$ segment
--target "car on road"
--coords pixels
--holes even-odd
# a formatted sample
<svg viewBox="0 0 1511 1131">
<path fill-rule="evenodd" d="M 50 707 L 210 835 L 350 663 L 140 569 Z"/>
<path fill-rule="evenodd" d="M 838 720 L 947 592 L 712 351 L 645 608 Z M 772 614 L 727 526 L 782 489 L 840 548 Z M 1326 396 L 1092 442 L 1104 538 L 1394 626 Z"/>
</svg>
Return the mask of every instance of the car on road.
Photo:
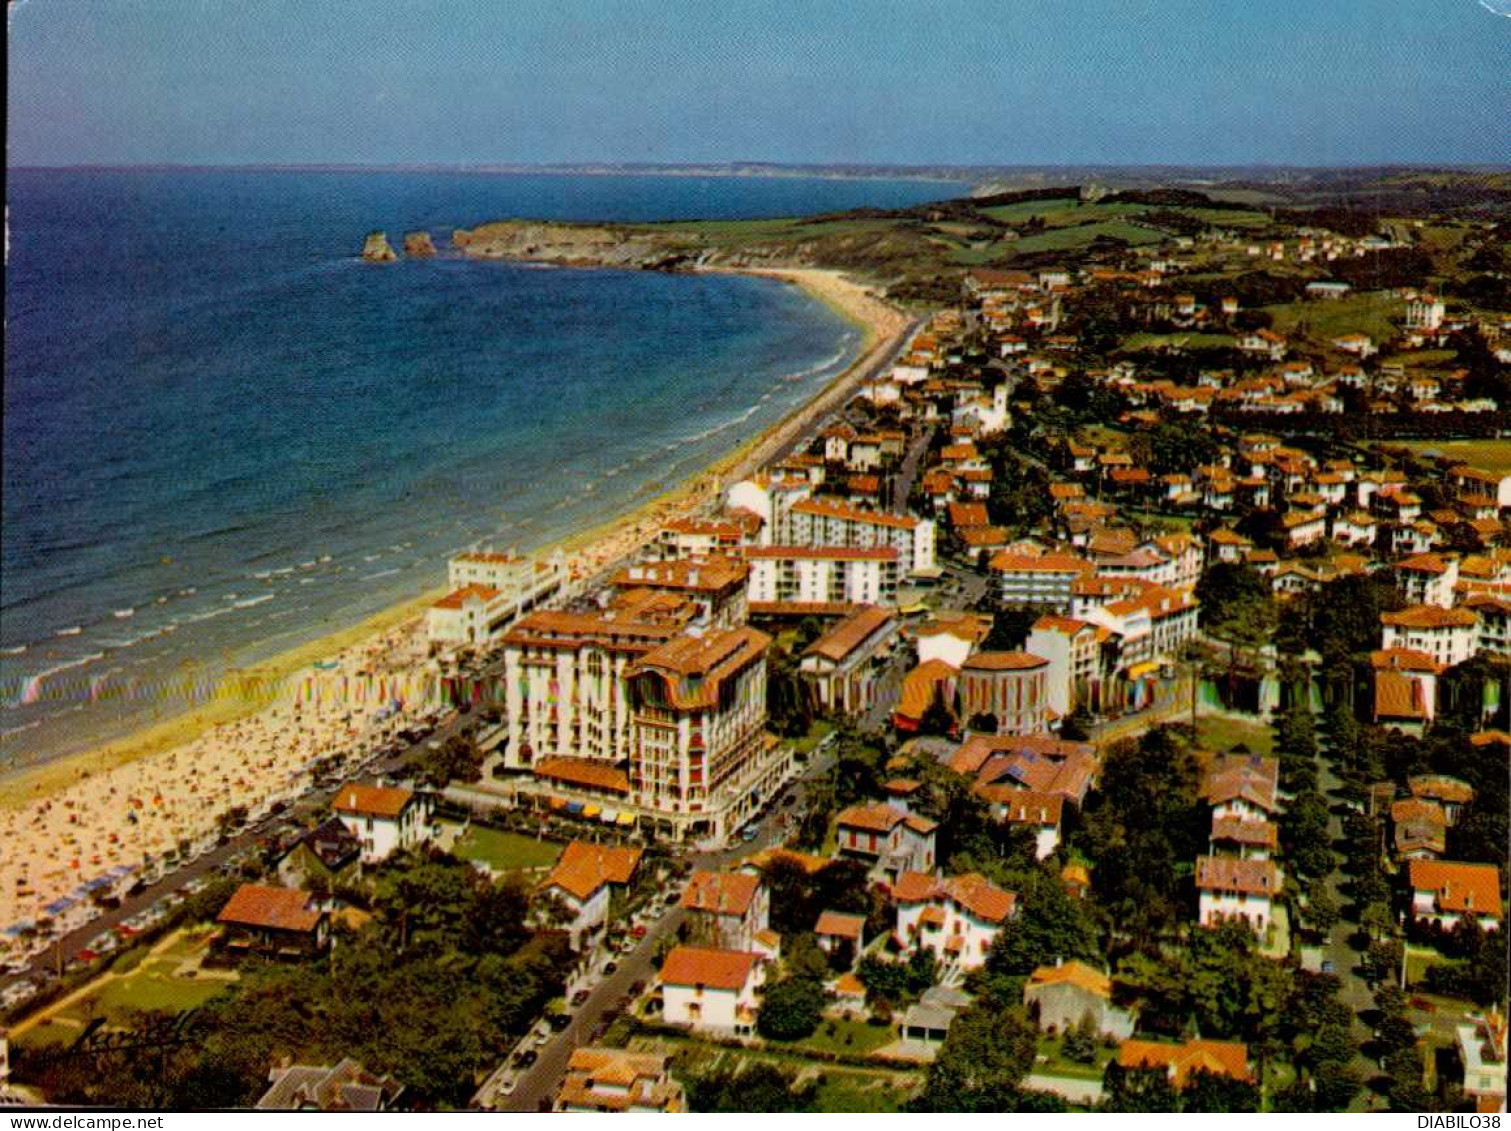
<svg viewBox="0 0 1511 1131">
<path fill-rule="evenodd" d="M 603 973 L 606 977 L 612 975 L 617 972 L 618 966 L 617 962 L 613 961 L 608 961 L 603 968 Z"/>
<path fill-rule="evenodd" d="M 588 999 L 591 993 L 587 989 L 583 989 L 576 992 L 571 999 L 571 1003 L 574 1008 L 580 1008 Z"/>
<path fill-rule="evenodd" d="M 1327 974 L 1335 973 L 1335 963 L 1329 959 L 1322 961 L 1320 969 L 1322 973 Z"/>
<path fill-rule="evenodd" d="M 516 1067 L 523 1068 L 527 1068 L 534 1064 L 538 1058 L 538 1052 L 534 1049 L 528 1049 L 516 1055 L 513 1062 Z"/>
<path fill-rule="evenodd" d="M 630 934 L 633 939 L 638 940 L 643 939 L 647 933 L 647 928 L 643 925 L 638 924 L 631 928 Z"/>
<path fill-rule="evenodd" d="M 741 830 L 739 834 L 739 839 L 747 843 L 756 839 L 760 832 L 759 825 L 750 825 Z"/>
<path fill-rule="evenodd" d="M 557 1013 L 551 1015 L 548 1019 L 548 1024 L 553 1031 L 559 1032 L 565 1029 L 571 1022 L 571 1016 L 566 1013 Z"/>
</svg>

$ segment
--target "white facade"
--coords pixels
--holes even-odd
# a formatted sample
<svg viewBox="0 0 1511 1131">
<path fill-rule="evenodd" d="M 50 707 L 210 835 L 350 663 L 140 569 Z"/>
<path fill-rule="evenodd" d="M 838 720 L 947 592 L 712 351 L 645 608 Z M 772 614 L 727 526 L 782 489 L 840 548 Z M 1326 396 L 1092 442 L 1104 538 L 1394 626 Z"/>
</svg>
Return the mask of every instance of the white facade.
<svg viewBox="0 0 1511 1131">
<path fill-rule="evenodd" d="M 894 605 L 896 601 L 900 554 L 894 546 L 871 547 L 771 546 L 750 549 L 746 554 L 750 570 L 750 600 L 759 603 L 782 602 Z"/>
<path fill-rule="evenodd" d="M 342 786 L 333 801 L 335 814 L 349 832 L 362 843 L 362 863 L 374 863 L 384 861 L 395 851 L 411 849 L 429 839 L 430 800 L 428 796 L 403 789 L 356 785 Z"/>
<path fill-rule="evenodd" d="M 932 520 L 872 511 L 824 500 L 806 499 L 796 503 L 780 518 L 777 535 L 782 544 L 796 546 L 857 547 L 893 547 L 898 553 L 900 570 L 909 575 L 935 567 L 935 527 Z"/>
</svg>

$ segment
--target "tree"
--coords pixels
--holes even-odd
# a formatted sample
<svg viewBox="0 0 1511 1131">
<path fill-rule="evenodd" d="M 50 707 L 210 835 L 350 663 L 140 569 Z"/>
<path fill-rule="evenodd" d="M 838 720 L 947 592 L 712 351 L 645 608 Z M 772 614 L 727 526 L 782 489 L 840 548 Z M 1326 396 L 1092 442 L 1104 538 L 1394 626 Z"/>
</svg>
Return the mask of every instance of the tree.
<svg viewBox="0 0 1511 1131">
<path fill-rule="evenodd" d="M 1332 871 L 1334 863 L 1329 826 L 1330 816 L 1326 800 L 1313 789 L 1300 794 L 1288 806 L 1282 817 L 1281 826 L 1288 861 L 1298 875 L 1313 878 L 1324 877 Z M 1309 889 L 1309 896 L 1324 885 L 1314 884 Z"/>
<path fill-rule="evenodd" d="M 927 1112 L 996 1112 L 1016 1110 L 1021 1100 L 1020 1084 L 1033 1065 L 1038 1045 L 1038 1032 L 1020 1010 L 991 1010 L 978 1005 L 957 1016 L 928 1073 L 923 1091 L 913 1105 L 915 1110 Z"/>
<path fill-rule="evenodd" d="M 1187 1113 L 1208 1113 L 1215 1114 L 1259 1111 L 1260 1090 L 1253 1081 L 1236 1079 L 1229 1074 L 1198 1069 L 1189 1076 L 1180 1096 L 1182 1110 Z"/>
<path fill-rule="evenodd" d="M 1061 1051 L 1065 1058 L 1077 1063 L 1090 1064 L 1095 1063 L 1099 1033 L 1094 1019 L 1088 1010 L 1077 1025 L 1067 1030 L 1064 1037 Z"/>
<path fill-rule="evenodd" d="M 1312 929 L 1323 934 L 1328 933 L 1339 922 L 1341 915 L 1341 908 L 1325 877 L 1319 877 L 1309 885 L 1307 893 L 1307 904 L 1305 915 Z"/>
<path fill-rule="evenodd" d="M 1204 572 L 1196 587 L 1196 595 L 1202 606 L 1204 625 L 1208 632 L 1241 648 L 1254 649 L 1268 642 L 1278 621 L 1270 581 L 1248 564 L 1218 562 Z"/>
<path fill-rule="evenodd" d="M 1060 960 L 1082 959 L 1099 963 L 1101 956 L 1099 940 L 1082 902 L 1070 898 L 1058 876 L 1048 869 L 1038 868 L 1018 893 L 1018 913 L 1006 923 L 993 942 L 985 963 L 988 973 L 1024 978 L 1039 967 L 1053 965 Z"/>
<path fill-rule="evenodd" d="M 799 1040 L 812 1034 L 821 1021 L 824 1002 L 824 993 L 821 983 L 808 978 L 788 977 L 768 986 L 757 1019 L 757 1028 L 762 1036 L 777 1040 Z"/>
<path fill-rule="evenodd" d="M 1108 1111 L 1130 1113 L 1150 1113 L 1175 1112 L 1179 1110 L 1179 1098 L 1165 1068 L 1137 1067 L 1128 1068 L 1114 1061 L 1109 1064 L 1104 1077 L 1104 1091 L 1103 1108 Z"/>
<path fill-rule="evenodd" d="M 767 1061 L 736 1061 L 734 1065 L 725 1064 L 706 1072 L 690 1075 L 687 1079 L 688 1106 L 692 1111 L 714 1113 L 774 1113 L 812 1110 L 816 1088 L 809 1086 L 800 1088 L 795 1085 L 796 1076 Z"/>
</svg>

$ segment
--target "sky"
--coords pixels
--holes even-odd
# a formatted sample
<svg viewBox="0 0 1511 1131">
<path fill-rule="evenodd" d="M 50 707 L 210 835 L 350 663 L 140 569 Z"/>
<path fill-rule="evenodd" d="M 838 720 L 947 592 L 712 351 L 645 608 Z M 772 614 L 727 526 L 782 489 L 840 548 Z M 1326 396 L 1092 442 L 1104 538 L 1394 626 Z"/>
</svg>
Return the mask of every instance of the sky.
<svg viewBox="0 0 1511 1131">
<path fill-rule="evenodd" d="M 10 7 L 8 163 L 15 165 L 134 164 L 731 162 L 1014 165 L 1049 164 L 1297 165 L 1511 163 L 1511 20 L 1509 0 L 567 0 L 21 0 Z"/>
</svg>

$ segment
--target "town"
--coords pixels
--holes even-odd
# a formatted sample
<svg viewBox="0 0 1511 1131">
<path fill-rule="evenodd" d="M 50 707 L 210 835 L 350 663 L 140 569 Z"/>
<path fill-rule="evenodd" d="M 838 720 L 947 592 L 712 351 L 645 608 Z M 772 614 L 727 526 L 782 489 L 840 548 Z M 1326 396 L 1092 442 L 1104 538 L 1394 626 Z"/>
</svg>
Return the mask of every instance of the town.
<svg viewBox="0 0 1511 1131">
<path fill-rule="evenodd" d="M 1175 190 L 983 199 L 926 220 L 962 246 L 954 266 L 881 292 L 910 319 L 894 349 L 812 433 L 594 578 L 573 577 L 558 558 L 487 548 L 458 554 L 424 628 L 447 695 L 427 721 L 282 811 L 227 821 L 220 856 L 151 899 L 123 887 L 72 909 L 71 929 L 98 933 L 70 953 L 39 923 L 7 935 L 0 1087 L 28 1102 L 257 1109 L 580 1111 L 1505 1111 L 1507 1053 L 1506 892 L 1511 729 L 1511 319 L 1503 225 L 1472 219 L 1280 212 Z M 154 1050 L 151 1073 L 119 1036 L 185 1013 L 186 1040 Z M 971 223 L 989 223 L 991 245 L 970 266 Z"/>
</svg>

